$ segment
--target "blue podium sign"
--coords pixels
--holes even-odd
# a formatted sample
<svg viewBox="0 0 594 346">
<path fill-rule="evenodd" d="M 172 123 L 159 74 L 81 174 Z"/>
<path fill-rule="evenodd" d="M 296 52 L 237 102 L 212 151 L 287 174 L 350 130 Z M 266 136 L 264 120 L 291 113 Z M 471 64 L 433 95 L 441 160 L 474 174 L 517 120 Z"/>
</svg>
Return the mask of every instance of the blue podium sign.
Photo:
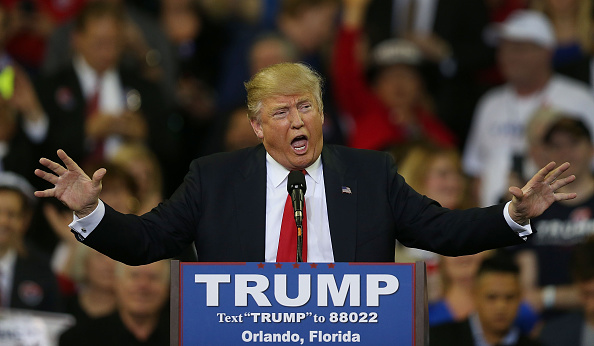
<svg viewBox="0 0 594 346">
<path fill-rule="evenodd" d="M 418 276 L 417 264 L 329 263 L 180 263 L 176 261 L 172 266 L 172 344 L 183 345 L 298 344 L 355 343 L 367 345 L 421 345 L 417 336 L 419 330 L 426 328 L 422 319 L 418 320 L 419 301 L 424 301 L 424 292 L 415 289 L 416 280 L 424 280 L 424 275 Z M 423 297 L 418 297 L 420 291 Z"/>
</svg>

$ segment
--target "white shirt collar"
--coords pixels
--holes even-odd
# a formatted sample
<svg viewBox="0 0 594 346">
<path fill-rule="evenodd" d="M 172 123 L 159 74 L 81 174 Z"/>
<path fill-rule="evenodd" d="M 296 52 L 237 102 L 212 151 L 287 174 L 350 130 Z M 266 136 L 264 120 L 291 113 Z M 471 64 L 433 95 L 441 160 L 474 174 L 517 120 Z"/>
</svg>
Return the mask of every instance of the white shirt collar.
<svg viewBox="0 0 594 346">
<path fill-rule="evenodd" d="M 8 272 L 8 270 L 11 270 L 16 260 L 17 254 L 15 249 L 9 249 L 5 254 L 4 256 L 0 258 L 0 272 L 3 274 Z"/>
<path fill-rule="evenodd" d="M 73 66 L 76 73 L 79 79 L 84 96 L 87 98 L 95 92 L 98 87 L 98 79 L 99 77 L 96 72 L 87 62 L 81 55 L 76 55 L 73 59 Z M 110 77 L 113 75 L 117 75 L 115 68 L 111 68 L 104 72 L 101 77 L 104 79 L 109 76 Z"/>
<path fill-rule="evenodd" d="M 266 155 L 266 160 L 268 172 L 267 174 L 274 187 L 277 188 L 287 177 L 290 171 L 283 166 L 279 163 L 267 152 Z M 316 184 L 320 182 L 321 178 L 322 171 L 321 154 L 313 164 L 306 168 L 305 169 L 309 176 L 313 179 Z"/>
</svg>

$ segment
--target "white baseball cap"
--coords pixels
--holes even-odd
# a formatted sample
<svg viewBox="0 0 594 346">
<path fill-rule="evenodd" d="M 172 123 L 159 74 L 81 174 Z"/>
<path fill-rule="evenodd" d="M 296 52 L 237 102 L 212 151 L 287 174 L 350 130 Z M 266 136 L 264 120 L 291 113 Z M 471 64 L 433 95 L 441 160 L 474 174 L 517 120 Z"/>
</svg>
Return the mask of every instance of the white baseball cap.
<svg viewBox="0 0 594 346">
<path fill-rule="evenodd" d="M 27 199 L 30 205 L 35 205 L 36 199 L 34 196 L 34 190 L 33 186 L 29 183 L 27 179 L 15 173 L 6 171 L 4 172 L 0 172 L 0 187 L 9 188 L 21 192 Z"/>
<path fill-rule="evenodd" d="M 381 42 L 373 49 L 372 56 L 373 64 L 377 66 L 388 66 L 397 64 L 418 65 L 422 62 L 422 55 L 419 49 L 411 42 L 401 39 L 389 39 Z"/>
<path fill-rule="evenodd" d="M 499 38 L 514 41 L 526 41 L 535 43 L 546 48 L 552 48 L 556 45 L 554 32 L 550 22 L 546 16 L 539 12 L 531 10 L 516 10 L 501 24 L 499 32 Z"/>
</svg>

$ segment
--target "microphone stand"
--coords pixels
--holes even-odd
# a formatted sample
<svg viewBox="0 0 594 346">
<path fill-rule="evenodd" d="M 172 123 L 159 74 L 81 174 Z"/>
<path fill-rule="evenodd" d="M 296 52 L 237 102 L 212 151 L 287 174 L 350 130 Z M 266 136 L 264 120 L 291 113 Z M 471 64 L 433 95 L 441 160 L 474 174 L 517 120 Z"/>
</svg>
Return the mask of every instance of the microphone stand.
<svg viewBox="0 0 594 346">
<path fill-rule="evenodd" d="M 303 235 L 302 226 L 299 222 L 299 224 L 297 224 L 297 252 L 296 256 L 297 262 L 303 262 L 303 256 L 302 258 L 303 248 Z"/>
</svg>

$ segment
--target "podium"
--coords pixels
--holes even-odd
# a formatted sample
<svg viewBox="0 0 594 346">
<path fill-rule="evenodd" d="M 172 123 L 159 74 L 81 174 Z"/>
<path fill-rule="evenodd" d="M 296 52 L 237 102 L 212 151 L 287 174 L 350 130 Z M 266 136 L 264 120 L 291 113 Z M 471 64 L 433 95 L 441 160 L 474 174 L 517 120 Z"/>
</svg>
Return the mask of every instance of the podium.
<svg viewBox="0 0 594 346">
<path fill-rule="evenodd" d="M 171 286 L 170 345 L 296 344 L 301 345 L 336 343 L 356 343 L 366 345 L 429 345 L 426 281 L 426 267 L 424 262 L 404 263 L 258 263 L 251 262 L 231 263 L 199 263 L 171 261 Z"/>
</svg>

